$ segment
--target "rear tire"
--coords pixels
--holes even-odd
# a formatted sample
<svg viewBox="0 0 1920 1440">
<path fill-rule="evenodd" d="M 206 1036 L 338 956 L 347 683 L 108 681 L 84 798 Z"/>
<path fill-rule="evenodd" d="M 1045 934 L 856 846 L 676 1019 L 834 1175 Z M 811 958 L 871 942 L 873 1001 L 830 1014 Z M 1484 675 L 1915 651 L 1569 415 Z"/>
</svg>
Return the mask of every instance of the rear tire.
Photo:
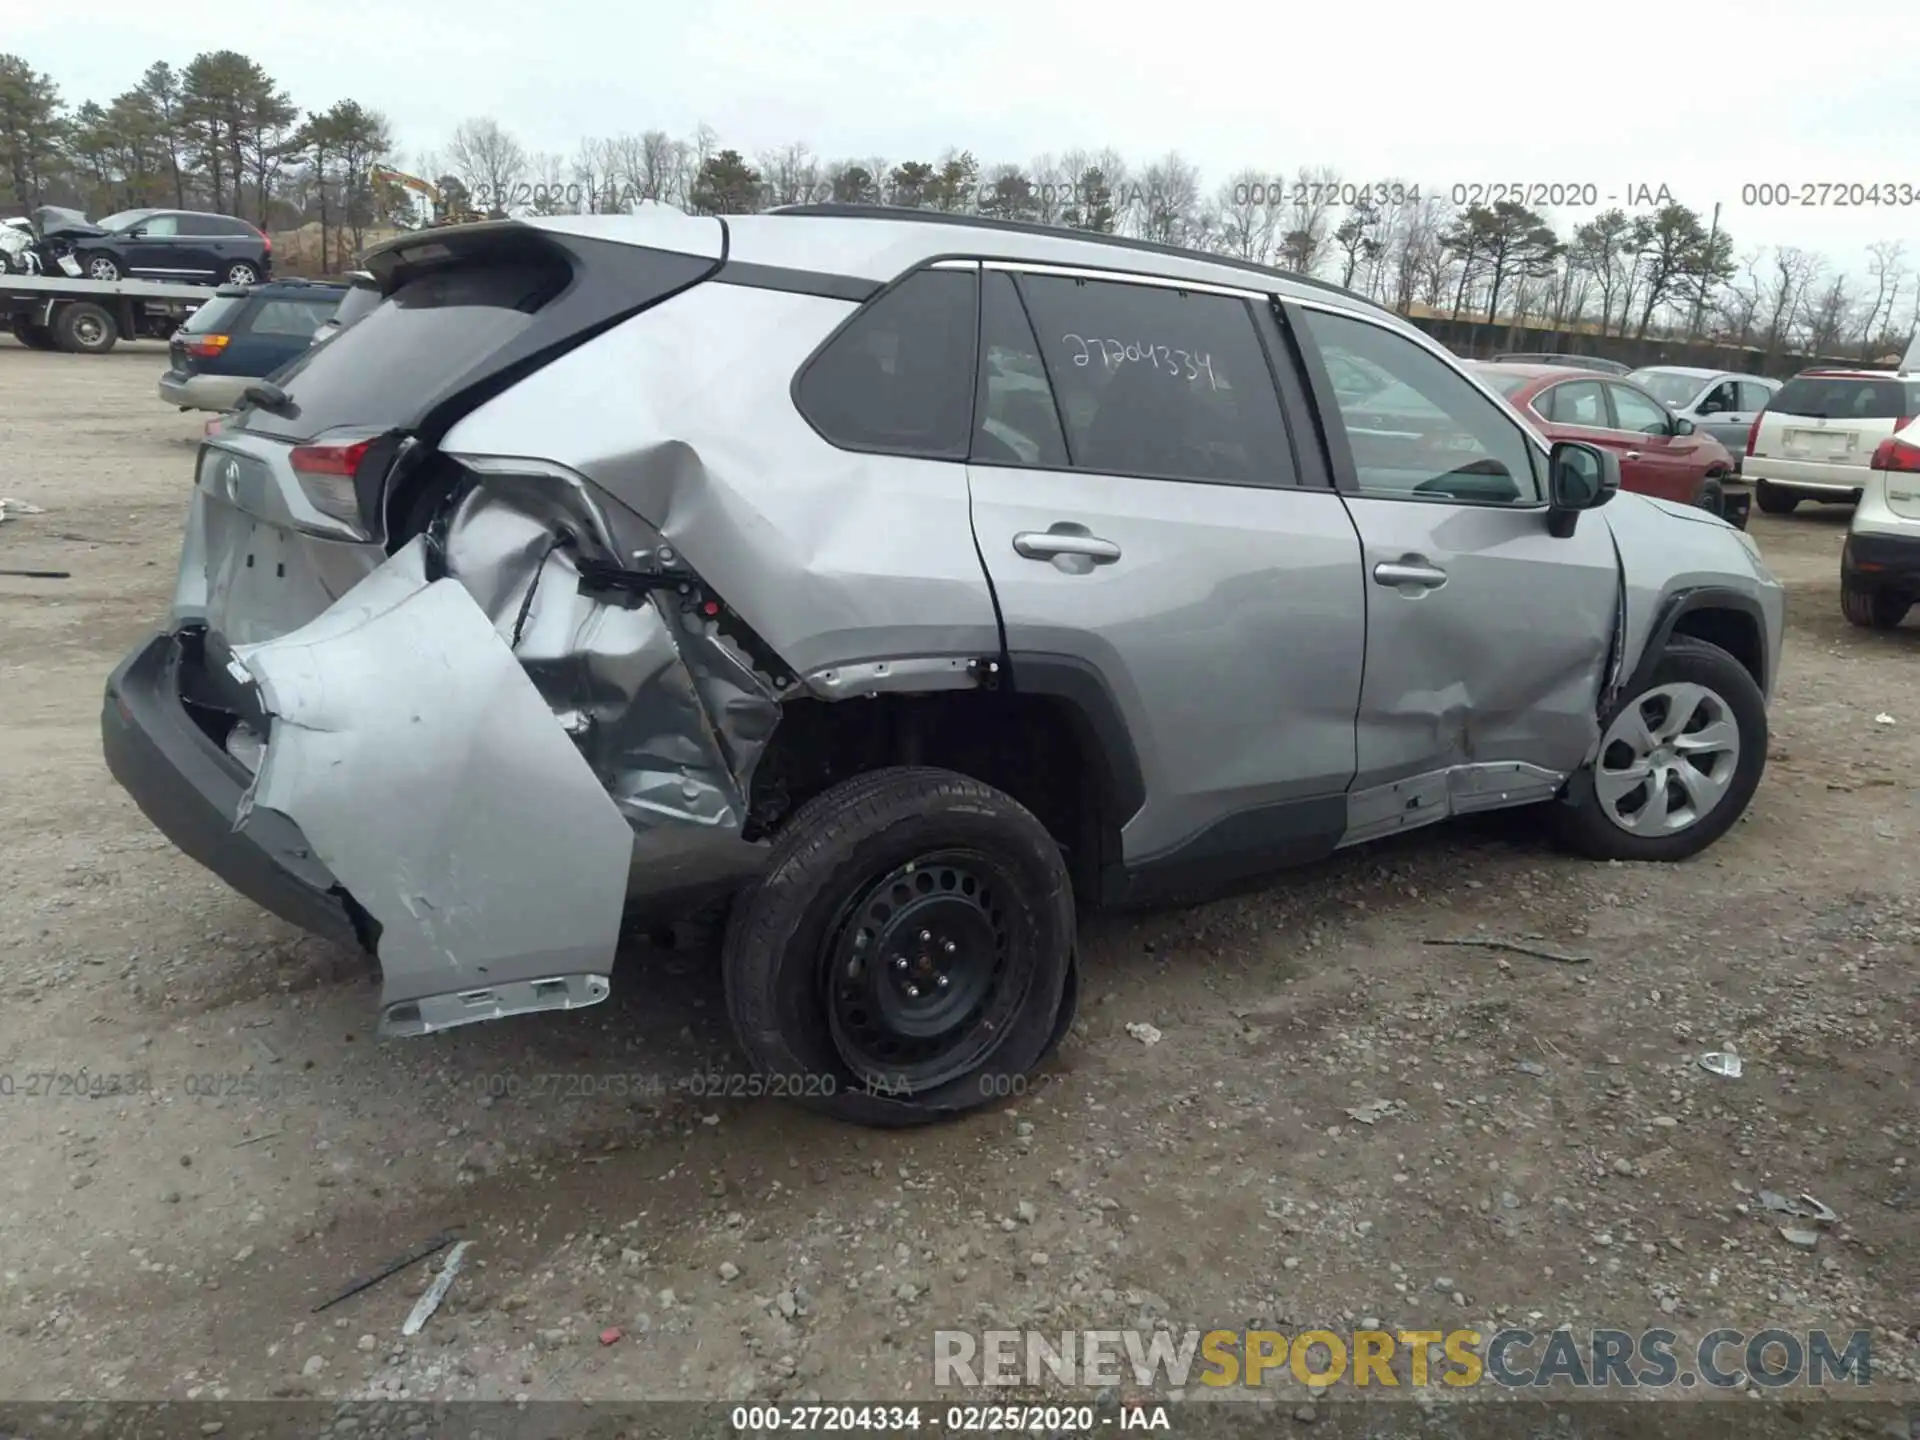
<svg viewBox="0 0 1920 1440">
<path fill-rule="evenodd" d="M 223 283 L 230 285 L 253 285 L 259 283 L 259 273 L 257 267 L 247 262 L 233 262 L 225 268 Z"/>
<path fill-rule="evenodd" d="M 764 1091 L 861 1125 L 898 1127 L 954 1116 L 1008 1097 L 1061 1038 L 1077 991 L 1073 890 L 1059 847 L 1038 819 L 1008 795 L 956 772 L 904 766 L 859 775 L 808 801 L 779 832 L 763 879 L 738 898 L 729 917 L 721 961 L 728 1009 L 737 1040 L 766 1086 Z"/>
<path fill-rule="evenodd" d="M 1784 515 L 1792 513 L 1797 507 L 1801 498 L 1789 491 L 1784 491 L 1761 479 L 1755 485 L 1755 502 L 1763 513 L 1774 515 Z"/>
<path fill-rule="evenodd" d="M 16 317 L 12 327 L 14 336 L 23 346 L 40 351 L 52 351 L 58 348 L 53 336 L 44 326 Z"/>
<path fill-rule="evenodd" d="M 1602 722 L 1602 746 L 1595 762 L 1572 777 L 1565 798 L 1551 807 L 1553 825 L 1562 842 L 1588 858 L 1656 862 L 1679 861 L 1700 853 L 1722 836 L 1745 812 L 1763 772 L 1769 736 L 1765 700 L 1753 677 L 1731 654 L 1709 643 L 1685 636 L 1673 638 L 1645 681 L 1612 707 Z"/>
<path fill-rule="evenodd" d="M 88 302 L 68 302 L 60 308 L 53 322 L 53 338 L 60 349 L 73 353 L 103 354 L 113 349 L 119 337 L 117 326 L 112 316 L 101 306 Z"/>
<path fill-rule="evenodd" d="M 1870 589 L 1842 580 L 1841 606 L 1844 617 L 1853 625 L 1873 629 L 1893 629 L 1902 623 L 1913 604 L 1912 597 L 1899 592 Z"/>
</svg>

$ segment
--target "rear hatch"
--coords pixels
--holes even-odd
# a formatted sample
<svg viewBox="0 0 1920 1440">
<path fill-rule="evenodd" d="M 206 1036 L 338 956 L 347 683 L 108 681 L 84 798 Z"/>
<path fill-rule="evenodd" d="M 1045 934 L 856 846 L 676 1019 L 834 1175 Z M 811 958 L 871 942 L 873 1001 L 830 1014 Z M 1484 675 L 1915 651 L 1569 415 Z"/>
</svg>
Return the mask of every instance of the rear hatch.
<svg viewBox="0 0 1920 1440">
<path fill-rule="evenodd" d="M 222 289 L 199 307 L 169 339 L 170 370 L 175 374 L 184 377 L 199 373 L 220 357 L 232 342 L 231 326 L 239 319 L 247 304 L 247 292 L 243 289 L 230 290 Z"/>
<path fill-rule="evenodd" d="M 1920 384 L 1893 375 L 1829 374 L 1811 373 L 1794 377 L 1778 392 L 1756 424 L 1750 451 L 1754 457 L 1861 468 L 1869 467 L 1875 447 L 1920 412 Z"/>
</svg>

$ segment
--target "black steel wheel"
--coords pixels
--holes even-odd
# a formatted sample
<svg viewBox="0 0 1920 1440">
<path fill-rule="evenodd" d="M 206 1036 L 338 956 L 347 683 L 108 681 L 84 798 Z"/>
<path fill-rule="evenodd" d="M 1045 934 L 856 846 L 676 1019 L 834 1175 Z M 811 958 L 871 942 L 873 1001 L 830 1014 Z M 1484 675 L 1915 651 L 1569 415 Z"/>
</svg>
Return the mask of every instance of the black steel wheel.
<svg viewBox="0 0 1920 1440">
<path fill-rule="evenodd" d="M 862 1124 L 919 1124 L 1006 1098 L 1061 1038 L 1061 1016 L 1071 1008 L 1075 920 L 1071 885 L 1058 846 L 1037 819 L 1004 792 L 952 772 L 920 767 L 882 770 L 855 778 L 808 802 L 778 834 L 767 873 L 732 907 L 722 963 L 730 1014 L 739 1043 L 775 1093 Z"/>
</svg>

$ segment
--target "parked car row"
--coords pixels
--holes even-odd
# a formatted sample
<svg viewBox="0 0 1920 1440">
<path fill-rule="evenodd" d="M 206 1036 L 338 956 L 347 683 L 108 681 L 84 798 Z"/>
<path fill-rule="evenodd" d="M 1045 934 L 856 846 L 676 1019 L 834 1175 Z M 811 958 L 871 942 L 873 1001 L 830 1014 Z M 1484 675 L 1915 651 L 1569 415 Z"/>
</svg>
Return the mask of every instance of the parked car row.
<svg viewBox="0 0 1920 1440">
<path fill-rule="evenodd" d="M 169 367 L 158 383 L 159 398 L 180 408 L 226 412 L 239 405 L 248 386 L 269 378 L 364 315 L 381 298 L 371 276 L 359 271 L 338 282 L 288 278 L 254 286 L 223 287 L 169 338 Z"/>
</svg>

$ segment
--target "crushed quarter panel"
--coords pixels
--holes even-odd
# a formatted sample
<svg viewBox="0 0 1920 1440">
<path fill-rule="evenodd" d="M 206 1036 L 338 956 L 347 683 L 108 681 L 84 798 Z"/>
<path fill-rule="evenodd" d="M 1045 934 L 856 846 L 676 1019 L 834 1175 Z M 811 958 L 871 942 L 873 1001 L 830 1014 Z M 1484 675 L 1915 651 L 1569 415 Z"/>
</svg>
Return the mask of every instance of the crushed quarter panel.
<svg viewBox="0 0 1920 1440">
<path fill-rule="evenodd" d="M 972 536 L 965 465 L 849 452 L 830 447 L 802 419 L 789 396 L 793 377 L 818 345 L 855 308 L 846 301 L 708 282 L 632 319 L 554 362 L 461 420 L 442 447 L 461 456 L 539 456 L 581 473 L 652 524 L 797 673 L 883 660 L 991 656 L 1000 650 L 997 620 Z"/>
<path fill-rule="evenodd" d="M 297 824 L 319 858 L 382 928 L 378 948 L 384 976 L 383 1007 L 444 997 L 450 1003 L 422 1008 L 428 1028 L 603 997 L 620 926 L 633 842 L 627 823 L 487 617 L 457 580 L 425 581 L 423 543 L 417 539 L 313 623 L 273 641 L 236 650 L 273 720 L 261 769 L 241 809 L 241 826 L 254 808 L 280 812 Z M 543 979 L 574 982 L 535 990 Z"/>
</svg>

